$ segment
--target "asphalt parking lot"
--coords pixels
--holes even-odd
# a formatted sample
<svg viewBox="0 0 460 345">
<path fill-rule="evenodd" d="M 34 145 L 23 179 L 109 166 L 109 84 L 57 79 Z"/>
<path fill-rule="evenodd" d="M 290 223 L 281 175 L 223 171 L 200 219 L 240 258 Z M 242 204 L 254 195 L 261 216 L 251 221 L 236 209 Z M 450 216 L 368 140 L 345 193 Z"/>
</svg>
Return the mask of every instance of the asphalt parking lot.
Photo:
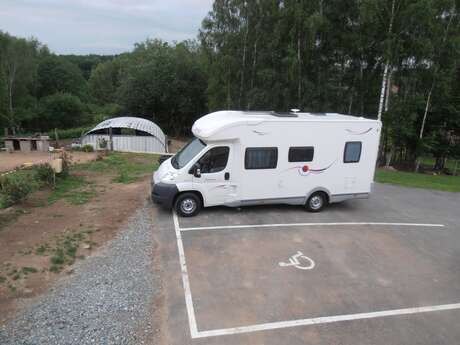
<svg viewBox="0 0 460 345">
<path fill-rule="evenodd" d="M 167 344 L 455 344 L 460 343 L 458 321 L 460 314 L 460 194 L 439 192 L 376 184 L 371 199 L 351 201 L 331 206 L 321 213 L 313 214 L 292 206 L 271 206 L 236 209 L 210 208 L 193 218 L 178 218 L 170 212 L 159 209 L 155 230 L 164 278 Z"/>
</svg>

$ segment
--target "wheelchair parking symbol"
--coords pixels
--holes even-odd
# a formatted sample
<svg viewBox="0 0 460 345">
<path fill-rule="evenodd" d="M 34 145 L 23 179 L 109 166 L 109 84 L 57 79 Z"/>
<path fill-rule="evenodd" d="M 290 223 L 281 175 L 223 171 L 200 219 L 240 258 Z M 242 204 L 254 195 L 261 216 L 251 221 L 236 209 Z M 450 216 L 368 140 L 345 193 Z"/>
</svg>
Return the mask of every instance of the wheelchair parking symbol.
<svg viewBox="0 0 460 345">
<path fill-rule="evenodd" d="M 298 269 L 305 270 L 309 270 L 314 268 L 315 266 L 315 262 L 310 258 L 306 256 L 300 251 L 297 252 L 297 253 L 293 255 L 289 258 L 289 262 L 279 262 L 279 266 L 284 267 L 292 266 Z"/>
</svg>

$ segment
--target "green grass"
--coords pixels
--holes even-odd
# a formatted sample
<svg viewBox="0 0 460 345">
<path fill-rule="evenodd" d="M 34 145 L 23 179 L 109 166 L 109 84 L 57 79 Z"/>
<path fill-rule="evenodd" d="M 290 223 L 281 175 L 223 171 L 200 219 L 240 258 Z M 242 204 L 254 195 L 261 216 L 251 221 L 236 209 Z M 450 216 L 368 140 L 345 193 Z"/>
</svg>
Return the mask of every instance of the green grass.
<svg viewBox="0 0 460 345">
<path fill-rule="evenodd" d="M 395 184 L 404 186 L 445 191 L 454 192 L 460 192 L 460 176 L 431 175 L 425 174 L 386 170 L 382 169 L 378 169 L 375 178 L 376 182 Z"/>
<path fill-rule="evenodd" d="M 112 182 L 119 183 L 132 183 L 152 173 L 158 167 L 158 156 L 150 154 L 138 154 L 113 152 L 103 159 L 79 165 L 74 169 L 83 171 L 85 170 L 90 171 L 108 173 L 115 175 Z"/>
<path fill-rule="evenodd" d="M 70 175 L 64 178 L 58 178 L 56 181 L 56 185 L 51 194 L 48 198 L 48 203 L 51 204 L 61 199 L 64 199 L 74 205 L 79 205 L 83 204 L 87 202 L 96 195 L 94 185 L 87 181 L 81 176 Z"/>
<path fill-rule="evenodd" d="M 26 275 L 30 273 L 36 273 L 39 271 L 35 268 L 33 267 L 29 267 L 25 266 L 27 267 L 22 267 L 22 273 L 26 274 Z"/>
<path fill-rule="evenodd" d="M 46 249 L 54 253 L 50 258 L 50 271 L 55 273 L 59 272 L 67 265 L 72 265 L 75 261 L 77 252 L 80 246 L 86 239 L 87 235 L 91 233 L 90 231 L 79 231 L 81 232 L 67 234 L 57 240 L 56 239 L 55 248 L 51 249 Z"/>
<path fill-rule="evenodd" d="M 434 157 L 423 157 L 421 160 L 421 164 L 428 167 L 433 168 L 435 164 L 436 160 Z M 453 171 L 455 168 L 456 161 L 453 159 L 448 159 L 446 162 L 445 167 L 451 171 Z M 460 173 L 460 159 L 457 166 L 457 173 Z"/>
</svg>

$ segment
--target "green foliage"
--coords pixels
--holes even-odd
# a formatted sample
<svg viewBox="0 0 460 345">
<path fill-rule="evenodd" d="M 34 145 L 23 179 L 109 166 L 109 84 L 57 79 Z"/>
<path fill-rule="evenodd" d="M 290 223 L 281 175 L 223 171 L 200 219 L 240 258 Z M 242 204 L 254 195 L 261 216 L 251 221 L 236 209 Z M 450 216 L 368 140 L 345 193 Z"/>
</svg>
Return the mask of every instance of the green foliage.
<svg viewBox="0 0 460 345">
<path fill-rule="evenodd" d="M 23 40 L 0 32 L 0 126 L 5 125 L 11 129 L 25 128 L 29 132 L 85 126 L 119 115 L 141 116 L 154 121 L 169 135 L 188 134 L 193 121 L 206 112 L 223 109 L 280 110 L 299 108 L 305 111 L 346 113 L 375 118 L 377 113 L 385 65 L 389 71 L 388 101 L 383 115 L 382 152 L 395 163 L 413 162 L 421 155 L 435 155 L 437 169 L 441 170 L 446 157 L 460 157 L 459 141 L 460 115 L 460 19 L 457 2 L 450 0 L 407 0 L 255 1 L 230 0 L 214 1 L 212 11 L 203 19 L 198 42 L 188 41 L 170 44 L 160 40 L 147 40 L 135 45 L 134 51 L 116 56 L 59 56 L 52 54 L 36 40 Z M 14 83 L 10 82 L 14 66 Z"/>
<path fill-rule="evenodd" d="M 120 83 L 121 65 L 120 60 L 116 59 L 114 60 L 110 60 L 100 64 L 95 67 L 91 74 L 89 81 L 89 85 L 92 96 L 101 104 L 114 103 L 116 100 L 116 93 Z"/>
<path fill-rule="evenodd" d="M 80 69 L 74 64 L 68 61 L 64 57 L 53 55 L 49 55 L 41 60 L 38 66 L 37 75 L 38 90 L 37 94 L 40 98 L 58 93 L 67 93 L 72 94 L 82 99 L 87 99 L 88 95 L 87 84 Z"/>
<path fill-rule="evenodd" d="M 57 130 L 57 134 L 59 139 L 67 139 L 80 138 L 81 136 L 92 128 L 92 126 L 81 126 L 83 127 L 78 127 L 67 129 L 59 129 Z M 56 135 L 54 130 L 50 130 L 48 134 L 52 140 L 56 140 Z"/>
<path fill-rule="evenodd" d="M 33 172 L 30 170 L 26 170 L 22 171 L 19 171 L 0 176 L 0 208 L 5 208 L 10 206 L 25 199 L 32 191 L 36 189 L 38 185 L 37 181 L 33 177 Z"/>
<path fill-rule="evenodd" d="M 160 40 L 148 40 L 137 45 L 130 57 L 124 57 L 123 63 L 125 67 L 121 82 L 117 92 L 120 102 L 129 113 L 139 115 L 152 120 L 168 132 L 176 135 L 187 132 L 194 120 L 206 111 L 206 101 L 205 97 L 206 83 L 206 75 L 200 60 L 199 48 L 191 42 L 185 42 L 172 46 Z"/>
<path fill-rule="evenodd" d="M 81 125 L 88 122 L 85 105 L 81 102 L 79 98 L 69 93 L 57 93 L 40 99 L 40 118 L 44 121 L 46 121 L 49 128 L 55 128 L 60 127 L 67 128 Z"/>
<path fill-rule="evenodd" d="M 35 174 L 37 180 L 44 184 L 48 186 L 52 186 L 54 185 L 55 175 L 54 171 L 50 165 L 46 163 L 34 166 Z"/>
<path fill-rule="evenodd" d="M 26 267 L 22 267 L 21 272 L 22 270 L 22 273 L 26 275 L 30 273 L 36 273 L 39 271 L 36 268 L 32 267 L 24 266 Z"/>
<path fill-rule="evenodd" d="M 94 149 L 92 145 L 88 144 L 87 144 L 83 146 L 82 147 L 82 151 L 87 152 L 94 152 Z"/>
</svg>

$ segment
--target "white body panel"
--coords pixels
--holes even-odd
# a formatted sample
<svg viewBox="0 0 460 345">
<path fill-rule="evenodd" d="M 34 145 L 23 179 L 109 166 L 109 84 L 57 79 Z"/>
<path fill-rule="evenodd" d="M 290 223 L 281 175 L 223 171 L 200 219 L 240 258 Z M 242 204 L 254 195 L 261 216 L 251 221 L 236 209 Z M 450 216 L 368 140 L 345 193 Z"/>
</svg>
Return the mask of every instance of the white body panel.
<svg viewBox="0 0 460 345">
<path fill-rule="evenodd" d="M 247 204 L 276 203 L 303 204 L 312 192 L 322 190 L 328 194 L 330 202 L 339 201 L 355 197 L 366 197 L 370 192 L 374 174 L 381 126 L 379 121 L 336 114 L 318 115 L 300 113 L 295 117 L 280 117 L 264 113 L 224 112 L 211 113 L 197 120 L 192 128 L 194 135 L 208 145 L 183 168 L 176 171 L 168 159 L 155 174 L 153 181 L 176 184 L 180 191 L 197 191 L 201 193 L 205 206 L 224 205 L 234 206 Z M 190 169 L 206 151 L 217 146 L 228 146 L 230 150 L 227 166 L 223 171 L 210 174 L 203 174 L 198 178 L 189 173 Z M 265 169 L 247 170 L 244 165 L 245 151 L 249 147 L 278 147 L 277 165 L 275 169 Z M 289 147 L 308 146 L 314 147 L 314 156 L 312 162 L 288 162 Z M 345 142 L 362 142 L 360 161 L 356 163 L 344 163 Z M 230 178 L 225 181 L 224 174 L 229 172 Z M 169 173 L 170 178 L 163 179 Z"/>
</svg>

